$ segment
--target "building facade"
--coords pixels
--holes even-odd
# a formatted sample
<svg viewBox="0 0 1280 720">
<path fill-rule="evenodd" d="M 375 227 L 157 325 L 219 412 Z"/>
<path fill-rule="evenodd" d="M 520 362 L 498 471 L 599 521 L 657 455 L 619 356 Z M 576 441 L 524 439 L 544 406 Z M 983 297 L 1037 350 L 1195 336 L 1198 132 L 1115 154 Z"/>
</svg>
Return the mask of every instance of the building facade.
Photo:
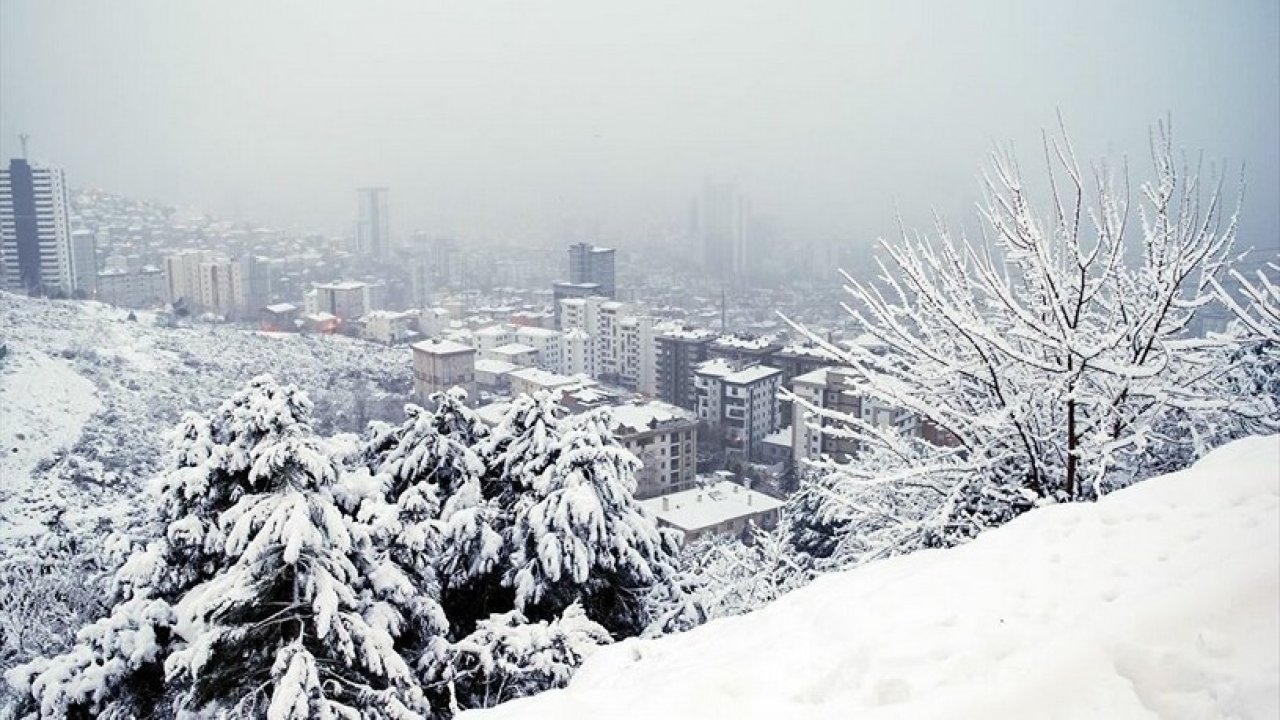
<svg viewBox="0 0 1280 720">
<path fill-rule="evenodd" d="M 689 410 L 697 410 L 697 403 L 693 379 L 695 368 L 708 358 L 709 346 L 716 336 L 709 331 L 693 329 L 669 329 L 656 336 L 655 378 L 656 394 L 659 399 Z"/>
<path fill-rule="evenodd" d="M 712 427 L 724 429 L 726 450 L 729 456 L 742 461 L 757 461 L 761 459 L 763 439 L 780 428 L 780 415 L 777 395 L 780 387 L 781 371 L 767 366 L 755 365 L 738 370 L 723 360 L 709 360 L 695 369 L 695 388 L 698 418 Z"/>
<path fill-rule="evenodd" d="M 453 387 L 460 387 L 467 391 L 469 398 L 474 401 L 476 392 L 475 381 L 476 350 L 469 346 L 447 340 L 430 339 L 412 344 L 414 377 L 414 392 L 420 403 L 426 404 L 433 393 L 445 391 Z"/>
<path fill-rule="evenodd" d="M 636 497 L 642 499 L 693 488 L 696 476 L 697 419 L 690 412 L 672 405 L 656 401 L 615 406 L 610 409 L 611 427 L 618 441 L 642 462 L 643 466 L 637 476 Z"/>
<path fill-rule="evenodd" d="M 26 159 L 13 158 L 6 169 L 0 170 L 0 281 L 10 291 L 36 295 L 53 294 L 71 295 L 75 290 L 78 273 L 72 248 L 68 205 L 64 174 L 61 169 L 31 165 Z"/>
</svg>

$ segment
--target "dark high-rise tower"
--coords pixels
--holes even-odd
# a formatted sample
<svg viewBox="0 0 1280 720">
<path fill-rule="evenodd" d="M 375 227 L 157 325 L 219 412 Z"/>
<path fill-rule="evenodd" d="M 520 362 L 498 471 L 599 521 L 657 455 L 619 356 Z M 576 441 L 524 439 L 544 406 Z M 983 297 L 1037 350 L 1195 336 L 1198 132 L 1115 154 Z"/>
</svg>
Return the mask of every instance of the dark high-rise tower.
<svg viewBox="0 0 1280 720">
<path fill-rule="evenodd" d="M 388 206 L 388 187 L 369 187 L 358 189 L 358 215 L 354 251 L 361 256 L 377 258 L 384 258 L 388 256 L 391 249 Z"/>
<path fill-rule="evenodd" d="M 615 250 L 611 248 L 596 247 L 588 243 L 577 243 L 569 247 L 569 282 L 575 284 L 594 284 L 599 286 L 598 294 L 612 298 L 616 296 Z"/>
<path fill-rule="evenodd" d="M 70 294 L 75 288 L 76 274 L 68 219 L 69 213 L 63 173 L 60 169 L 34 166 L 24 158 L 11 159 L 7 169 L 0 170 L 0 269 L 0 280 L 7 289 L 33 294 L 58 293 Z"/>
</svg>

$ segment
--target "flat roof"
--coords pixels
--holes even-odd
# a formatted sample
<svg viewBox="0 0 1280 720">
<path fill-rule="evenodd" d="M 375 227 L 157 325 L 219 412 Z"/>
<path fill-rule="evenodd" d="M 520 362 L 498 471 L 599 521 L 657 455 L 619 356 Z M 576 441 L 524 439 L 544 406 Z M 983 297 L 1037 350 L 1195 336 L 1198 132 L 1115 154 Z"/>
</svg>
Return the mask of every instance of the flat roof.
<svg viewBox="0 0 1280 720">
<path fill-rule="evenodd" d="M 723 382 L 735 384 L 747 384 L 757 382 L 772 376 L 781 374 L 781 370 L 763 365 L 754 365 L 723 377 Z"/>
<path fill-rule="evenodd" d="M 682 530 L 693 531 L 715 526 L 725 522 L 779 509 L 783 505 L 783 501 L 728 481 L 721 481 L 706 488 L 695 488 L 639 501 L 648 510 L 661 520 Z"/>
<path fill-rule="evenodd" d="M 468 353 L 474 353 L 475 349 L 473 347 L 449 340 L 440 338 L 432 338 L 415 343 L 411 346 L 413 350 L 435 355 L 446 355 Z"/>
<path fill-rule="evenodd" d="M 475 361 L 475 371 L 478 373 L 482 372 L 496 374 L 504 374 L 518 369 L 520 366 L 500 360 L 482 358 Z"/>
<path fill-rule="evenodd" d="M 669 423 L 678 422 L 696 423 L 693 415 L 682 408 L 663 402 L 655 400 L 643 403 L 632 403 L 610 407 L 611 421 L 611 430 L 620 435 L 625 435 L 648 431 Z"/>
<path fill-rule="evenodd" d="M 796 376 L 792 381 L 793 384 L 805 384 L 826 386 L 827 380 L 827 375 L 830 368 L 821 368 Z"/>
</svg>

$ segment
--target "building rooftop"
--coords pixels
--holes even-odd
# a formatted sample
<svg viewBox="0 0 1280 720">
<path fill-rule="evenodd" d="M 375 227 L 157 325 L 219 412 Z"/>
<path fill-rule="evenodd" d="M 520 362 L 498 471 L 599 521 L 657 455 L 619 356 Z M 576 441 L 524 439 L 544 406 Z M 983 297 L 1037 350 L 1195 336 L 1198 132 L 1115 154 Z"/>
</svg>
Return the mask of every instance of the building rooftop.
<svg viewBox="0 0 1280 720">
<path fill-rule="evenodd" d="M 491 349 L 491 353 L 506 355 L 518 355 L 538 352 L 537 348 L 525 344 L 517 343 L 510 343 Z"/>
<path fill-rule="evenodd" d="M 273 313 L 280 314 L 292 312 L 296 311 L 298 309 L 295 305 L 288 303 L 279 303 L 277 304 L 269 305 L 265 307 L 265 310 Z"/>
<path fill-rule="evenodd" d="M 761 441 L 766 444 L 772 444 L 787 447 L 791 447 L 793 438 L 792 426 L 788 425 L 776 431 L 765 436 Z"/>
<path fill-rule="evenodd" d="M 349 291 L 368 287 L 368 283 L 356 281 L 345 281 L 333 283 L 320 283 L 315 285 L 314 289 L 332 290 L 339 291 Z"/>
<path fill-rule="evenodd" d="M 827 375 L 830 368 L 819 368 L 819 369 L 806 373 L 797 376 L 792 380 L 793 384 L 804 384 L 825 386 L 827 383 Z"/>
<path fill-rule="evenodd" d="M 478 373 L 490 373 L 495 375 L 506 374 L 518 369 L 520 366 L 500 360 L 481 358 L 475 362 L 475 371 Z"/>
<path fill-rule="evenodd" d="M 629 435 L 655 429 L 663 425 L 679 423 L 693 423 L 697 421 L 692 414 L 682 408 L 660 401 L 650 401 L 642 403 L 630 403 L 610 408 L 611 414 L 611 429 L 618 435 Z"/>
<path fill-rule="evenodd" d="M 512 328 L 502 325 L 494 325 L 476 330 L 474 334 L 481 337 L 498 337 L 512 333 Z"/>
<path fill-rule="evenodd" d="M 746 337 L 737 335 L 723 335 L 714 340 L 714 345 L 718 347 L 746 350 L 765 350 L 775 345 L 775 339 L 771 336 Z"/>
<path fill-rule="evenodd" d="M 696 367 L 695 372 L 701 375 L 724 378 L 735 373 L 735 369 L 731 363 L 726 360 L 719 358 L 715 358 L 701 363 Z"/>
<path fill-rule="evenodd" d="M 474 353 L 475 349 L 473 347 L 449 340 L 440 338 L 431 338 L 415 343 L 411 346 L 413 350 L 433 355 L 447 355 L 467 353 Z"/>
<path fill-rule="evenodd" d="M 560 333 L 554 330 L 538 327 L 521 327 L 516 330 L 516 334 L 519 336 L 545 339 L 558 337 Z"/>
<path fill-rule="evenodd" d="M 714 338 L 714 333 L 706 329 L 694 328 L 674 328 L 662 330 L 661 337 L 685 341 L 708 341 Z"/>
<path fill-rule="evenodd" d="M 510 373 L 510 377 L 548 389 L 558 388 L 583 382 L 578 378 L 570 377 L 537 368 L 523 368 Z"/>
<path fill-rule="evenodd" d="M 783 501 L 728 481 L 721 481 L 706 488 L 695 488 L 639 501 L 639 503 L 661 520 L 684 531 L 695 531 L 715 526 L 725 522 L 775 510 L 784 505 Z"/>
<path fill-rule="evenodd" d="M 781 376 L 781 370 L 763 365 L 754 365 L 752 366 L 735 372 L 722 378 L 723 382 L 734 384 L 748 384 L 760 381 L 773 376 Z"/>
</svg>

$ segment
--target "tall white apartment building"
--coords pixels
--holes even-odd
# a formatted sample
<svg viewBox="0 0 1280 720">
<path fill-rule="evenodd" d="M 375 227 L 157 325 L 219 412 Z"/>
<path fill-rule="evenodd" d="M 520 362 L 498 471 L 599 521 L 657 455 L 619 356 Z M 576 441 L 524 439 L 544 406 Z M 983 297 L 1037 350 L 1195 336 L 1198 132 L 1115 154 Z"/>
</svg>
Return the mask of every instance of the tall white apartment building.
<svg viewBox="0 0 1280 720">
<path fill-rule="evenodd" d="M 537 365 L 545 370 L 554 371 L 559 371 L 562 365 L 561 354 L 561 332 L 540 327 L 516 327 L 515 332 L 515 342 L 532 347 L 537 351 Z"/>
<path fill-rule="evenodd" d="M 165 257 L 164 267 L 166 282 L 167 301 L 172 303 L 184 298 L 189 304 L 195 305 L 201 303 L 201 264 L 206 261 L 206 256 L 198 251 L 185 251 Z"/>
<path fill-rule="evenodd" d="M 32 294 L 62 293 L 69 294 L 76 289 L 75 280 L 77 276 L 68 219 L 69 213 L 64 174 L 61 169 L 31 165 L 25 158 L 13 158 L 6 169 L 0 169 L 0 281 L 7 290 Z"/>
<path fill-rule="evenodd" d="M 653 318 L 644 316 L 626 316 L 618 320 L 618 339 L 619 373 L 622 384 L 643 394 L 652 396 L 656 394 L 656 343 Z"/>
</svg>

